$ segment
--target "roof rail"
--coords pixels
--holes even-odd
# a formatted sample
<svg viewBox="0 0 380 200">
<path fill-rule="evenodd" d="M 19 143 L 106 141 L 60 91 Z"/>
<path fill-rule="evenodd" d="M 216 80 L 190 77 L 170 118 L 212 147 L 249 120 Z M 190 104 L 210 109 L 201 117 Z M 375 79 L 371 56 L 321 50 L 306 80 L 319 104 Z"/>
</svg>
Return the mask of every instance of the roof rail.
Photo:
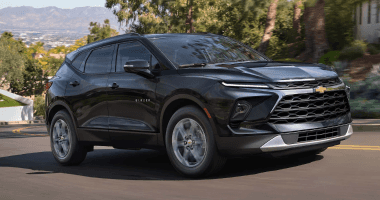
<svg viewBox="0 0 380 200">
<path fill-rule="evenodd" d="M 142 36 L 138 33 L 134 32 L 129 32 L 131 33 L 127 33 L 125 34 L 131 35 L 135 35 Z"/>
</svg>

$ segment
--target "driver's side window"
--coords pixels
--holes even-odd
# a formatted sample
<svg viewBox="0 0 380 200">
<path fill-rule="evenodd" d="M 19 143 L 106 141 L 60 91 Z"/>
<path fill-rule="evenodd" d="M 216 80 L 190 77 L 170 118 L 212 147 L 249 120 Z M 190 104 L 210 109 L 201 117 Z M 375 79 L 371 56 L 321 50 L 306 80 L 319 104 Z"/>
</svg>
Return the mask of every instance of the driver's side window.
<svg viewBox="0 0 380 200">
<path fill-rule="evenodd" d="M 117 59 L 116 72 L 124 72 L 124 68 L 123 68 L 126 62 L 133 60 L 146 60 L 149 64 L 150 62 L 150 69 L 155 69 L 159 68 L 159 65 L 157 59 L 151 54 L 149 50 L 145 48 L 142 44 L 136 41 L 132 42 L 131 42 L 120 44 L 118 50 Z"/>
</svg>

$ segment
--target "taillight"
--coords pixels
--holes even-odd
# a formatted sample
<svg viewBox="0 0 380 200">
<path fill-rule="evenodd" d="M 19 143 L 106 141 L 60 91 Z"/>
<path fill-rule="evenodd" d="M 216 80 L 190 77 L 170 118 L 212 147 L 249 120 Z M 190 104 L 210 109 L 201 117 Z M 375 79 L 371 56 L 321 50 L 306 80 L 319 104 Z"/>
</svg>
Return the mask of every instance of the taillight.
<svg viewBox="0 0 380 200">
<path fill-rule="evenodd" d="M 47 90 L 52 86 L 53 82 L 47 82 L 45 85 L 45 89 Z"/>
</svg>

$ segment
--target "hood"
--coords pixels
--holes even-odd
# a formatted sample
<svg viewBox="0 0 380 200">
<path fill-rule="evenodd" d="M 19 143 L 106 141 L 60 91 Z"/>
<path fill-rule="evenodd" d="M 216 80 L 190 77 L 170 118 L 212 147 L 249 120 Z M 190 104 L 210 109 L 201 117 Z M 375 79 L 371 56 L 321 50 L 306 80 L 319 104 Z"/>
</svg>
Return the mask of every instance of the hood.
<svg viewBox="0 0 380 200">
<path fill-rule="evenodd" d="M 264 62 L 253 62 L 251 63 L 208 64 L 204 67 L 195 67 L 178 69 L 178 74 L 186 76 L 203 76 L 221 80 L 228 82 L 276 82 L 281 80 L 314 78 L 319 79 L 332 78 L 339 77 L 334 70 L 330 67 L 322 64 L 300 63 Z"/>
</svg>

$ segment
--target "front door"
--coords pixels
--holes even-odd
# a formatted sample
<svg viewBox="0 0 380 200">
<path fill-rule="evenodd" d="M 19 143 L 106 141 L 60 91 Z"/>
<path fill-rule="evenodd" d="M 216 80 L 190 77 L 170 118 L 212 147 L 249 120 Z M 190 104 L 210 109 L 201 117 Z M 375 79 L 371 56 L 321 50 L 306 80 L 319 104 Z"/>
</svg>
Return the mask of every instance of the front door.
<svg viewBox="0 0 380 200">
<path fill-rule="evenodd" d="M 158 62 L 152 54 L 138 41 L 130 41 L 130 42 L 119 44 L 118 47 L 115 72 L 110 73 L 107 85 L 112 89 L 108 93 L 109 123 L 110 135 L 112 140 L 115 144 L 115 146 L 132 147 L 137 147 L 147 145 L 156 145 L 157 133 L 160 129 L 157 127 L 155 91 L 156 85 L 156 79 L 149 79 L 139 75 L 132 73 L 125 72 L 123 67 L 126 62 L 130 60 L 141 59 L 146 60 L 153 66 L 159 66 Z"/>
</svg>

